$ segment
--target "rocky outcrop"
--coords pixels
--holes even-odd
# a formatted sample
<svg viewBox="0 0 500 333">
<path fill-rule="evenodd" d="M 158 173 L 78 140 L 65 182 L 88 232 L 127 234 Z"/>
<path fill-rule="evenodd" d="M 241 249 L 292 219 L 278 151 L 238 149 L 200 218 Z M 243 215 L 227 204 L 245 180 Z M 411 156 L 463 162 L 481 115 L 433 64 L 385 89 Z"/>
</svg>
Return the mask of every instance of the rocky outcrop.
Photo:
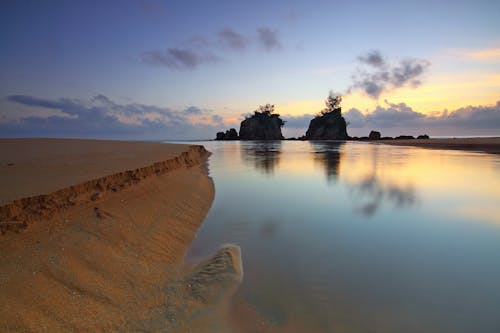
<svg viewBox="0 0 500 333">
<path fill-rule="evenodd" d="M 218 132 L 216 135 L 216 140 L 238 140 L 239 138 L 238 134 L 234 128 L 230 128 L 232 129 L 226 131 L 225 133 L 223 132 Z"/>
<path fill-rule="evenodd" d="M 341 96 L 331 92 L 325 102 L 326 108 L 320 112 L 321 113 L 311 120 L 304 139 L 309 140 L 345 140 L 349 139 L 347 132 L 347 124 L 344 118 L 342 117 L 340 104 L 342 100 Z"/>
<path fill-rule="evenodd" d="M 271 107 L 267 108 L 261 107 L 262 112 L 255 111 L 253 116 L 247 118 L 241 122 L 239 134 L 241 140 L 280 140 L 284 139 L 280 128 L 284 125 L 284 121 L 279 116 L 279 114 L 273 114 L 272 111 L 274 106 Z"/>
<path fill-rule="evenodd" d="M 419 139 L 429 139 L 429 136 L 426 134 L 422 134 L 424 135 L 420 135 L 416 138 Z"/>
<path fill-rule="evenodd" d="M 381 133 L 377 131 L 371 131 L 369 134 L 368 139 L 371 140 L 380 140 L 381 138 Z"/>
<path fill-rule="evenodd" d="M 349 139 L 347 132 L 347 125 L 344 117 L 342 117 L 340 108 L 338 108 L 328 112 L 324 112 L 320 115 L 311 120 L 307 131 L 305 137 L 306 140 L 345 140 Z"/>
<path fill-rule="evenodd" d="M 201 164 L 208 157 L 209 153 L 203 146 L 191 145 L 188 152 L 183 152 L 177 156 L 168 160 L 155 163 L 149 166 L 138 168 L 134 170 L 128 170 L 92 180 L 47 194 L 18 199 L 0 207 L 0 231 L 3 235 L 7 230 L 12 230 L 17 232 L 27 227 L 29 223 L 50 217 L 60 210 L 85 202 L 94 201 L 100 198 L 105 192 L 110 191 L 116 192 L 126 187 L 139 182 L 143 179 L 150 176 L 162 174 L 178 169 Z"/>
</svg>

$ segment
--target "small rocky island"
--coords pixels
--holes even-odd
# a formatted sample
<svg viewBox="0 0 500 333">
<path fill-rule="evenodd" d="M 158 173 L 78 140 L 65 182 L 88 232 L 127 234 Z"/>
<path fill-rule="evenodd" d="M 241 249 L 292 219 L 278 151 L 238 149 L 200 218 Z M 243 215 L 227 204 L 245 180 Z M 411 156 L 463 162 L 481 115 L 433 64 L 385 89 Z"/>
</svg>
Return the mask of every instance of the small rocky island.
<svg viewBox="0 0 500 333">
<path fill-rule="evenodd" d="M 237 134 L 235 129 L 231 129 L 225 132 L 218 132 L 216 136 L 216 140 L 280 140 L 284 139 L 281 130 L 285 123 L 281 118 L 279 114 L 274 113 L 274 105 L 266 104 L 266 105 L 260 106 L 251 116 L 247 117 L 241 122 L 239 136 Z"/>
<path fill-rule="evenodd" d="M 304 138 L 306 140 L 348 140 L 349 138 L 347 131 L 347 124 L 344 118 L 341 114 L 341 109 L 340 105 L 342 98 L 341 96 L 330 94 L 330 96 L 325 100 L 326 108 L 319 113 L 315 118 L 310 121 L 309 127 Z"/>
</svg>

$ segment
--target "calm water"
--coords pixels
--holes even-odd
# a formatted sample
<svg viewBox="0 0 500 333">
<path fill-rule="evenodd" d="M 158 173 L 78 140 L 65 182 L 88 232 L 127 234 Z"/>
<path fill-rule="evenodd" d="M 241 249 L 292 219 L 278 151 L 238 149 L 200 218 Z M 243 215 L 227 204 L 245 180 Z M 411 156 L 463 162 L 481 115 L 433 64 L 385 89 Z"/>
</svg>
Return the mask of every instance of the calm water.
<svg viewBox="0 0 500 333">
<path fill-rule="evenodd" d="M 261 317 L 263 322 L 275 329 L 322 332 L 500 332 L 500 156 L 458 151 L 430 150 L 408 147 L 396 147 L 364 143 L 308 142 L 201 142 L 213 154 L 210 159 L 210 173 L 215 182 L 216 196 L 212 207 L 188 253 L 187 262 L 193 262 L 212 253 L 225 242 L 241 245 L 244 270 L 244 280 L 236 297 L 242 300 Z M 256 332 L 262 322 L 247 331 Z"/>
</svg>

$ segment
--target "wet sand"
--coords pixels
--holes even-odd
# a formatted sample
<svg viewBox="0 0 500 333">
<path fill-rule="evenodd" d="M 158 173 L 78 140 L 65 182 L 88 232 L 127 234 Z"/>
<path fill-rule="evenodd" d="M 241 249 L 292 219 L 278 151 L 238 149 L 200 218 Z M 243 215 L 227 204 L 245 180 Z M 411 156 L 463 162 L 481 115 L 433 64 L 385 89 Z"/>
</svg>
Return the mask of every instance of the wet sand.
<svg viewBox="0 0 500 333">
<path fill-rule="evenodd" d="M 164 331 L 175 332 L 204 327 L 203 332 L 223 331 L 223 317 L 227 311 L 227 301 L 242 277 L 239 247 L 225 247 L 206 261 L 191 269 L 183 266 L 183 257 L 214 199 L 214 184 L 208 176 L 205 164 L 208 153 L 200 146 L 80 140 L 21 139 L 17 140 L 0 140 L 0 175 L 1 187 L 0 221 L 3 233 L 0 237 L 0 332 L 133 331 Z"/>
<path fill-rule="evenodd" d="M 390 145 L 413 146 L 426 148 L 443 149 L 450 149 L 471 151 L 500 154 L 500 137 L 493 137 L 489 138 L 457 138 L 435 139 L 423 139 L 401 140 L 388 140 L 370 141 L 373 142 Z"/>
</svg>

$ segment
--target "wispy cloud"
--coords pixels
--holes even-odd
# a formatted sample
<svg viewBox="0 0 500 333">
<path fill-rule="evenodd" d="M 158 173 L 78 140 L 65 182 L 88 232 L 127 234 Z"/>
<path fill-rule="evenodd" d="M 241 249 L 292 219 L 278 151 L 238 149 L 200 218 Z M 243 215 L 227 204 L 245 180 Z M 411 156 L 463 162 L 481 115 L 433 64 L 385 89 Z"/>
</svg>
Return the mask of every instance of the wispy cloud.
<svg viewBox="0 0 500 333">
<path fill-rule="evenodd" d="M 238 51 L 242 51 L 246 49 L 248 45 L 248 38 L 228 27 L 227 27 L 218 33 L 218 36 L 223 46 L 229 49 Z"/>
<path fill-rule="evenodd" d="M 267 52 L 276 51 L 282 49 L 282 43 L 279 37 L 278 30 L 265 27 L 256 28 L 255 35 L 247 35 L 240 33 L 229 27 L 225 27 L 214 36 L 203 36 L 197 35 L 177 45 L 161 49 L 153 49 L 141 53 L 139 58 L 142 63 L 154 66 L 160 66 L 175 70 L 193 70 L 203 65 L 221 63 L 225 61 L 227 55 L 224 51 L 241 52 L 245 51 L 254 45 L 258 48 Z"/>
<path fill-rule="evenodd" d="M 47 116 L 45 112 L 35 116 L 32 112 L 27 116 L 21 116 L 16 119 L 8 119 L 0 122 L 0 136 L 28 136 L 120 138 L 147 139 L 166 139 L 170 138 L 189 139 L 211 138 L 221 125 L 222 117 L 209 110 L 193 106 L 180 110 L 136 103 L 120 104 L 103 95 L 97 95 L 88 101 L 64 98 L 52 100 L 25 95 L 11 95 L 6 98 L 8 102 L 34 108 L 44 108 L 58 111 L 58 113 Z"/>
<path fill-rule="evenodd" d="M 279 39 L 277 30 L 273 30 L 269 28 L 263 27 L 257 29 L 257 38 L 258 42 L 263 49 L 267 51 L 272 51 L 281 49 L 282 47 L 281 43 Z"/>
<path fill-rule="evenodd" d="M 358 57 L 358 61 L 361 66 L 353 76 L 353 84 L 348 88 L 347 92 L 349 93 L 355 90 L 360 90 L 370 97 L 376 99 L 384 92 L 390 90 L 399 88 L 405 86 L 418 87 L 421 83 L 420 78 L 428 68 L 430 66 L 430 62 L 426 60 L 413 58 L 407 58 L 395 63 L 388 62 L 379 51 L 371 51 L 366 54 Z"/>
<path fill-rule="evenodd" d="M 223 59 L 216 55 L 211 53 L 189 48 L 184 48 L 169 48 L 165 50 L 160 50 L 158 49 L 145 52 L 141 55 L 141 61 L 149 65 L 164 66 L 173 69 L 181 70 L 194 69 L 203 64 L 217 63 L 223 61 Z"/>
<path fill-rule="evenodd" d="M 360 62 L 374 67 L 383 67 L 387 64 L 385 60 L 382 56 L 379 51 L 375 50 L 369 52 L 365 55 L 359 56 L 358 59 Z"/>
</svg>

